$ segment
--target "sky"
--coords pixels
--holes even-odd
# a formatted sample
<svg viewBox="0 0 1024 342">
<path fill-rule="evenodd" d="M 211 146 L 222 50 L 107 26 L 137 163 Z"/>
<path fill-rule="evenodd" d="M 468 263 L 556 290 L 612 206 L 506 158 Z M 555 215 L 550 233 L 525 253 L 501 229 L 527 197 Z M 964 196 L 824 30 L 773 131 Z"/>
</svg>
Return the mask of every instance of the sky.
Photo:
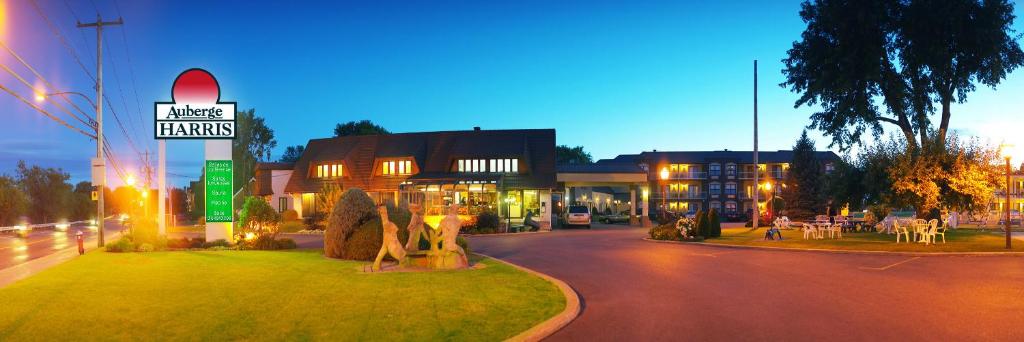
<svg viewBox="0 0 1024 342">
<path fill-rule="evenodd" d="M 254 108 L 274 131 L 278 143 L 274 159 L 288 146 L 332 135 L 335 123 L 369 119 L 395 132 L 473 129 L 556 128 L 558 144 L 582 145 L 597 159 L 652 150 L 752 150 L 753 60 L 758 60 L 760 150 L 790 149 L 816 108 L 793 108 L 798 95 L 777 85 L 783 81 L 781 60 L 803 30 L 798 1 L 345 1 L 311 2 L 48 0 L 0 0 L 0 38 L 60 91 L 77 91 L 94 97 L 93 82 L 62 42 L 63 38 L 91 74 L 95 71 L 96 32 L 75 27 L 76 21 L 113 20 L 122 16 L 124 25 L 104 29 L 104 88 L 121 124 L 105 109 L 105 130 L 121 165 L 138 175 L 141 162 L 135 150 L 156 152 L 152 134 L 153 102 L 170 100 L 171 83 L 180 72 L 196 66 L 210 71 L 220 81 L 222 101 L 237 101 L 239 109 Z M 0 92 L 0 115 L 4 123 L 0 141 L 0 174 L 14 174 L 16 161 L 65 169 L 74 181 L 89 180 L 89 158 L 95 155 L 95 142 L 47 118 L 7 93 Z M 1016 70 L 995 91 L 981 85 L 964 104 L 954 106 L 951 127 L 963 136 L 977 136 L 996 145 L 1005 139 L 1024 147 L 1021 96 L 1024 92 L 1024 72 Z M 179 186 L 199 177 L 203 158 L 201 141 L 172 141 L 167 144 L 169 181 Z M 0 61 L 39 88 L 47 88 L 9 54 L 0 50 Z M 32 101 L 32 90 L 7 73 L 0 73 L 0 84 Z M 829 149 L 829 139 L 811 131 L 819 149 Z M 42 107 L 69 121 L 52 103 Z M 1013 29 L 1024 32 L 1024 24 L 1018 19 Z M 61 33 L 54 35 L 47 20 Z"/>
</svg>

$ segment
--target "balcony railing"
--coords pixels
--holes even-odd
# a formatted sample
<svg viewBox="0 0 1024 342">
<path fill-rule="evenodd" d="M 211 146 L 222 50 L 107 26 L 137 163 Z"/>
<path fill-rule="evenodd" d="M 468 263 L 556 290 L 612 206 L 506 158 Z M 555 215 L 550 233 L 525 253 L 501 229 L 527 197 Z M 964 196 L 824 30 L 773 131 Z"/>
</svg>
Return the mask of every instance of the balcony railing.
<svg viewBox="0 0 1024 342">
<path fill-rule="evenodd" d="M 659 200 L 663 199 L 672 200 L 703 200 L 707 198 L 707 193 L 669 193 L 666 198 L 663 193 L 656 193 L 652 198 Z"/>
<path fill-rule="evenodd" d="M 696 179 L 707 179 L 707 172 L 699 172 L 693 171 L 691 172 L 684 172 L 670 173 L 669 179 L 677 180 Z"/>
</svg>

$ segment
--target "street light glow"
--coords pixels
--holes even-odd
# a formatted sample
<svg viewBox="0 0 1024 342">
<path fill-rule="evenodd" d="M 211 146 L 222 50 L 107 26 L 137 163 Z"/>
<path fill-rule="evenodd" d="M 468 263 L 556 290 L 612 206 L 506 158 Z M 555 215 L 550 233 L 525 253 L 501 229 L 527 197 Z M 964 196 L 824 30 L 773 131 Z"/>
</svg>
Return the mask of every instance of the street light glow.
<svg viewBox="0 0 1024 342">
<path fill-rule="evenodd" d="M 667 180 L 669 177 L 669 172 L 668 168 L 664 167 L 663 167 L 660 172 L 660 178 L 663 180 Z"/>
<path fill-rule="evenodd" d="M 38 103 L 45 101 L 46 97 L 42 93 L 38 93 L 38 91 L 35 95 L 35 101 Z"/>
<path fill-rule="evenodd" d="M 125 184 L 129 186 L 134 186 L 134 185 L 136 182 L 135 177 L 132 175 L 128 175 L 125 180 Z"/>
</svg>

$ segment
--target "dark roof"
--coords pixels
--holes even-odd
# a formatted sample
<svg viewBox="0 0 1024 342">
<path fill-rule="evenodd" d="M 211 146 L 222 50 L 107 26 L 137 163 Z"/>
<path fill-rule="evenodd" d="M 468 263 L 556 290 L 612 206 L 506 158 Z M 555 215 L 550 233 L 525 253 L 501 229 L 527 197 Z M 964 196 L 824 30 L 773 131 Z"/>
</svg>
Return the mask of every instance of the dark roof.
<svg viewBox="0 0 1024 342">
<path fill-rule="evenodd" d="M 602 160 L 597 163 L 589 164 L 559 164 L 556 170 L 560 173 L 642 173 L 640 174 L 647 173 L 636 163 L 609 161 Z"/>
<path fill-rule="evenodd" d="M 449 179 L 456 180 L 463 176 L 450 170 L 457 159 L 476 158 L 518 158 L 520 173 L 501 177 L 505 186 L 515 188 L 531 188 L 546 189 L 556 187 L 554 155 L 555 133 L 554 129 L 525 129 L 521 130 L 484 130 L 425 132 L 340 137 L 310 140 L 303 154 L 295 164 L 293 173 L 285 189 L 286 193 L 315 192 L 321 188 L 321 181 L 309 177 L 311 166 L 320 162 L 341 162 L 345 171 L 341 181 L 344 188 L 355 187 L 369 191 L 398 189 L 399 185 L 411 176 L 374 176 L 374 167 L 378 158 L 412 158 L 418 179 L 429 176 L 439 178 L 445 174 L 449 174 Z"/>
<path fill-rule="evenodd" d="M 257 163 L 255 168 L 254 179 L 255 179 L 253 191 L 253 195 L 260 196 L 267 196 L 273 194 L 272 184 L 273 180 L 272 171 L 277 170 L 293 170 L 293 163 Z"/>
<path fill-rule="evenodd" d="M 658 152 L 644 152 L 639 155 L 640 159 L 652 163 L 664 162 L 681 163 L 736 162 L 734 163 L 753 164 L 753 151 L 736 151 L 722 150 L 720 151 L 680 151 Z M 780 150 L 776 151 L 761 151 L 757 154 L 759 163 L 787 163 L 792 161 L 793 151 L 789 150 Z M 840 158 L 833 151 L 815 151 L 816 157 L 821 160 L 839 160 Z M 636 159 L 635 155 L 626 155 L 624 159 Z"/>
</svg>

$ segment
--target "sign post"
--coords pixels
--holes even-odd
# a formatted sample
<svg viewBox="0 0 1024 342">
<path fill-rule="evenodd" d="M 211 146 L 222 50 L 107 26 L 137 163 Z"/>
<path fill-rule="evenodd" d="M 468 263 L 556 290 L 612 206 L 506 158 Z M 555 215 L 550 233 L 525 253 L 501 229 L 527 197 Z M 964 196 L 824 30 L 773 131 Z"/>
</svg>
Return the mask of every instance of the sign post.
<svg viewBox="0 0 1024 342">
<path fill-rule="evenodd" d="M 173 139 L 204 140 L 205 164 L 204 202 L 206 226 L 206 241 L 225 240 L 232 243 L 234 210 L 232 196 L 234 192 L 232 152 L 232 141 L 235 137 L 236 111 L 236 102 L 220 102 L 220 87 L 215 78 L 206 70 L 194 68 L 182 72 L 175 81 L 172 91 L 173 102 L 158 102 L 154 104 L 155 117 L 154 138 L 160 140 Z M 163 174 L 166 170 L 162 167 L 159 173 Z"/>
</svg>

